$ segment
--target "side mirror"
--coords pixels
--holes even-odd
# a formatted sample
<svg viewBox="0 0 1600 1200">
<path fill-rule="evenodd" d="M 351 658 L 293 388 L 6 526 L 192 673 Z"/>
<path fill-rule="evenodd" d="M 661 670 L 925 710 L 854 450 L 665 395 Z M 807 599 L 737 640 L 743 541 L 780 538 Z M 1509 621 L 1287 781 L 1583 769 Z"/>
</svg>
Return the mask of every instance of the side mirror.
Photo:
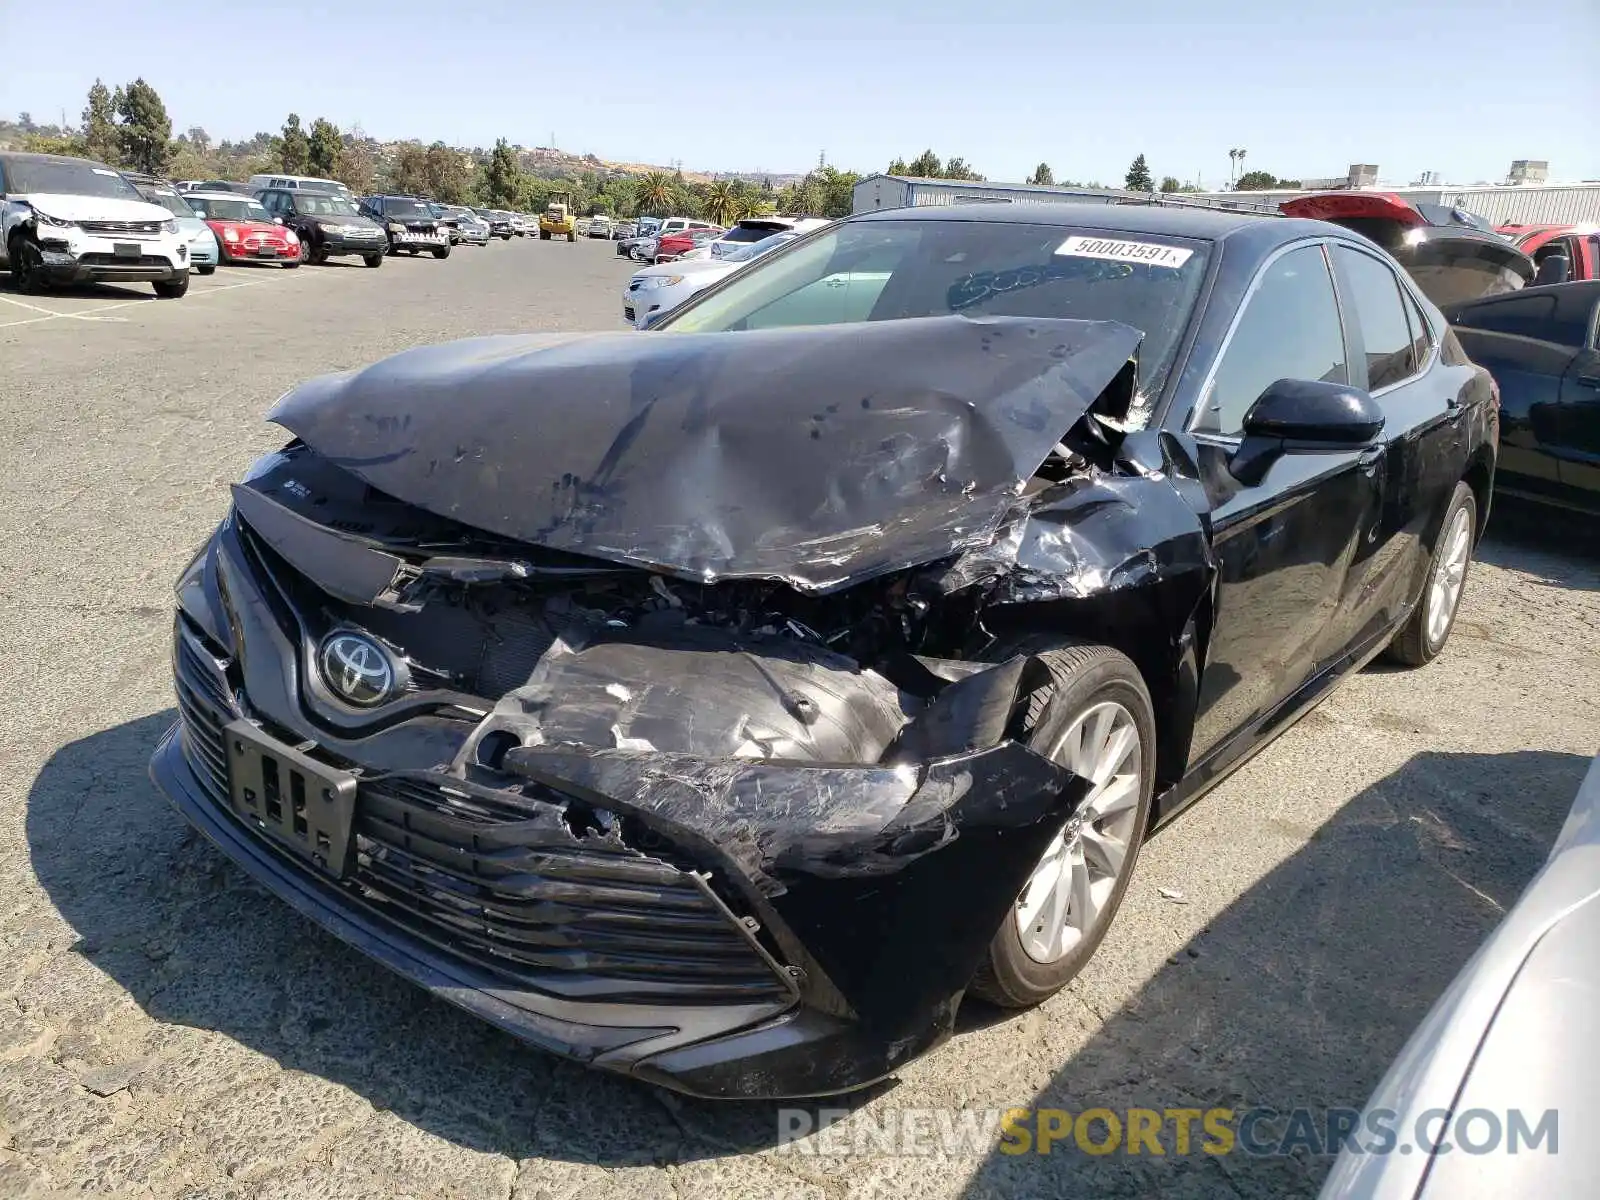
<svg viewBox="0 0 1600 1200">
<path fill-rule="evenodd" d="M 1549 254 L 1540 263 L 1532 286 L 1537 286 L 1566 283 L 1570 277 L 1571 261 L 1568 256 L 1560 254 Z"/>
<path fill-rule="evenodd" d="M 1381 434 L 1386 418 L 1369 393 L 1347 384 L 1285 379 L 1271 383 L 1245 415 L 1242 440 L 1229 463 L 1230 472 L 1246 486 L 1260 484 L 1274 460 L 1286 453 L 1323 453 L 1359 449 L 1370 445 Z"/>
</svg>

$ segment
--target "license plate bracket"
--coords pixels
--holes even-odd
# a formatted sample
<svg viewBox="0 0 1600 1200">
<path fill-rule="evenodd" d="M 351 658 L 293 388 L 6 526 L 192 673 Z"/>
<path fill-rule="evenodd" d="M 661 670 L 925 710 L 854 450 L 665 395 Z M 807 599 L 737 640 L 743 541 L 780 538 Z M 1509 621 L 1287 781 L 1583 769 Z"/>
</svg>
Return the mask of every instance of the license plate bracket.
<svg viewBox="0 0 1600 1200">
<path fill-rule="evenodd" d="M 283 848 L 299 856 L 324 875 L 337 879 L 347 874 L 352 848 L 352 831 L 357 788 L 356 775 L 319 762 L 265 734 L 248 721 L 235 720 L 224 727 L 228 755 L 229 803 L 234 812 Z"/>
<path fill-rule="evenodd" d="M 113 257 L 118 258 L 139 258 L 142 254 L 142 246 L 136 243 L 115 242 L 113 246 Z"/>
</svg>

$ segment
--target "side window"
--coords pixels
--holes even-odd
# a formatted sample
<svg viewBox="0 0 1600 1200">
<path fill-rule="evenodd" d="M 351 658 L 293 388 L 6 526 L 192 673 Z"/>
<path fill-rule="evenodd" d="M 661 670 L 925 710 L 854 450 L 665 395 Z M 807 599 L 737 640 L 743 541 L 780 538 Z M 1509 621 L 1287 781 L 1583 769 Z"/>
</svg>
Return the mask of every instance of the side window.
<svg viewBox="0 0 1600 1200">
<path fill-rule="evenodd" d="M 1365 347 L 1367 388 L 1376 391 L 1401 382 L 1412 375 L 1417 368 L 1412 346 L 1413 336 L 1401 298 L 1400 285 L 1393 271 L 1379 259 L 1344 245 L 1337 245 L 1334 252 L 1344 290 L 1347 308 L 1352 310 Z M 1361 382 L 1358 369 L 1356 382 Z"/>
<path fill-rule="evenodd" d="M 1413 296 L 1402 288 L 1402 294 L 1410 324 L 1412 336 L 1412 358 L 1417 370 L 1426 362 L 1434 342 L 1434 336 L 1429 320 Z"/>
<path fill-rule="evenodd" d="M 1263 269 L 1221 359 L 1195 428 L 1201 431 L 1232 435 L 1242 431 L 1244 415 L 1269 385 L 1280 379 L 1314 380 L 1349 383 L 1343 332 L 1327 262 L 1320 246 L 1309 246 L 1289 251 Z"/>
</svg>

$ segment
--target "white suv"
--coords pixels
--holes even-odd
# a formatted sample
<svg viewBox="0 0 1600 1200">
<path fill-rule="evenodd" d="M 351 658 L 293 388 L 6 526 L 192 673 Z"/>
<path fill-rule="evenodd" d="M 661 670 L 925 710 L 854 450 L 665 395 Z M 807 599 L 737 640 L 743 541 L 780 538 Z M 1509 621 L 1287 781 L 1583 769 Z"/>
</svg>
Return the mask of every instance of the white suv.
<svg viewBox="0 0 1600 1200">
<path fill-rule="evenodd" d="M 0 152 L 0 261 L 7 265 L 17 289 L 34 294 L 54 282 L 71 283 L 150 281 L 158 297 L 176 298 L 186 294 L 189 277 L 188 236 L 179 232 L 175 218 L 165 208 L 145 201 L 135 187 L 116 170 L 92 161 L 62 156 Z"/>
</svg>

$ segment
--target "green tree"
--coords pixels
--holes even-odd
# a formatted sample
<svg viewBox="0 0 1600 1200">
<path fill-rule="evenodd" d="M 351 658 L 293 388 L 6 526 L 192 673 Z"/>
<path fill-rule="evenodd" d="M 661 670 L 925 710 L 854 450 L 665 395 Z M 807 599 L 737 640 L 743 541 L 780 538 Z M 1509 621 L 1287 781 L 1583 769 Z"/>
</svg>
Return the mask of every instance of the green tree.
<svg viewBox="0 0 1600 1200">
<path fill-rule="evenodd" d="M 1235 183 L 1234 188 L 1239 191 L 1251 191 L 1268 190 L 1276 188 L 1296 188 L 1300 186 L 1300 181 L 1277 178 L 1269 171 L 1256 170 L 1241 175 Z"/>
<path fill-rule="evenodd" d="M 1136 156 L 1126 174 L 1124 184 L 1126 190 L 1142 192 L 1150 192 L 1156 189 L 1143 152 Z"/>
<path fill-rule="evenodd" d="M 280 169 L 286 174 L 297 175 L 307 174 L 309 164 L 309 143 L 297 113 L 289 113 L 278 141 L 278 157 Z"/>
<path fill-rule="evenodd" d="M 820 207 L 818 215 L 833 218 L 848 216 L 853 209 L 853 190 L 860 177 L 855 172 L 844 172 L 830 166 L 822 166 L 813 171 L 808 178 L 820 194 Z"/>
<path fill-rule="evenodd" d="M 662 171 L 650 171 L 638 179 L 635 189 L 635 198 L 639 214 L 655 216 L 667 215 L 672 207 L 675 198 L 675 186 L 672 176 Z"/>
<path fill-rule="evenodd" d="M 943 176 L 944 169 L 941 159 L 929 148 L 910 162 L 907 166 L 904 173 L 916 178 L 938 178 Z"/>
<path fill-rule="evenodd" d="M 336 178 L 339 170 L 343 149 L 343 140 L 337 127 L 325 119 L 319 117 L 313 122 L 308 142 L 308 170 L 310 174 L 326 178 Z"/>
<path fill-rule="evenodd" d="M 426 150 L 425 161 L 427 185 L 424 193 L 445 204 L 459 204 L 464 202 L 469 192 L 470 182 L 467 167 L 460 152 L 447 146 L 442 142 L 436 142 Z"/>
<path fill-rule="evenodd" d="M 1047 162 L 1039 162 L 1033 174 L 1025 181 L 1031 184 L 1043 186 L 1052 186 L 1055 182 L 1052 170 Z"/>
<path fill-rule="evenodd" d="M 716 224 L 727 226 L 737 219 L 738 195 L 730 181 L 719 180 L 709 185 L 701 198 L 701 208 L 706 218 Z"/>
<path fill-rule="evenodd" d="M 82 114 L 83 124 L 82 141 L 84 154 L 89 158 L 114 164 L 119 152 L 113 95 L 98 77 L 88 92 L 88 103 Z"/>
<path fill-rule="evenodd" d="M 1163 193 L 1176 193 L 1180 191 L 1182 187 L 1181 182 L 1175 177 L 1169 175 L 1164 177 L 1161 182 L 1159 190 Z"/>
<path fill-rule="evenodd" d="M 395 192 L 407 194 L 426 194 L 429 189 L 428 159 L 426 151 L 416 142 L 408 142 L 400 147 L 388 171 L 389 185 Z"/>
<path fill-rule="evenodd" d="M 904 159 L 896 158 L 888 166 L 886 173 L 890 175 L 905 176 L 910 174 L 910 167 Z M 767 186 L 770 188 L 770 179 Z"/>
<path fill-rule="evenodd" d="M 123 162 L 129 166 L 153 174 L 162 174 L 171 158 L 171 120 L 158 93 L 141 77 L 117 92 L 117 110 L 120 121 L 117 130 L 117 139 Z"/>
<path fill-rule="evenodd" d="M 942 177 L 957 180 L 983 181 L 985 177 L 971 168 L 962 157 L 954 157 L 947 161 L 944 166 Z"/>
<path fill-rule="evenodd" d="M 496 142 L 480 181 L 479 190 L 489 207 L 508 208 L 516 204 L 522 189 L 522 174 L 515 155 L 506 139 L 500 138 Z"/>
<path fill-rule="evenodd" d="M 338 168 L 333 176 L 347 186 L 357 195 L 367 194 L 373 188 L 376 158 L 374 144 L 357 128 L 344 135 Z"/>
</svg>

